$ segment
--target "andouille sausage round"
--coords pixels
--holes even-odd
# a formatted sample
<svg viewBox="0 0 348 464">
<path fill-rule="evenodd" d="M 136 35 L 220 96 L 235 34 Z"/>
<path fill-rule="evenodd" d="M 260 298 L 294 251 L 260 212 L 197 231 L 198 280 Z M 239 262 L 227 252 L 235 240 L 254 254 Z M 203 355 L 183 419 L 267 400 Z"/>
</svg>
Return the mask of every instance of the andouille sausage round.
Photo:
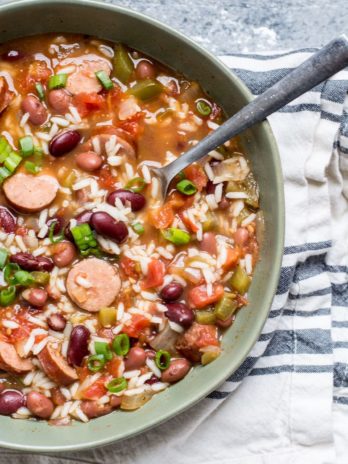
<svg viewBox="0 0 348 464">
<path fill-rule="evenodd" d="M 6 342 L 0 341 L 0 369 L 5 371 L 14 373 L 21 374 L 28 372 L 33 369 L 33 363 L 28 359 L 21 359 L 16 350 L 14 346 Z"/>
<path fill-rule="evenodd" d="M 38 358 L 42 366 L 42 368 L 48 377 L 59 385 L 68 385 L 78 379 L 75 369 L 68 365 L 66 361 L 61 355 L 59 351 L 59 347 L 52 343 L 47 343 L 43 350 L 38 354 Z"/>
</svg>

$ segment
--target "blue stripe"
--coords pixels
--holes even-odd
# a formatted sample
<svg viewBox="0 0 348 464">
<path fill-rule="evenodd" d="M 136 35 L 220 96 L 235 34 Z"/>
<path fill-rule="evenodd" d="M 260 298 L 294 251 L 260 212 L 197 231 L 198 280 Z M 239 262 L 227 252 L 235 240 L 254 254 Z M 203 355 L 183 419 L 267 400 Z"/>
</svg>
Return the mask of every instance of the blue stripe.
<svg viewBox="0 0 348 464">
<path fill-rule="evenodd" d="M 348 398 L 346 397 L 334 396 L 333 399 L 334 402 L 339 404 L 348 405 Z"/>
<path fill-rule="evenodd" d="M 308 318 L 309 317 L 322 316 L 326 316 L 331 314 L 331 309 L 329 308 L 320 308 L 315 310 L 307 311 L 295 309 L 287 308 L 282 309 L 284 308 L 276 310 L 272 310 L 269 314 L 269 318 L 273 318 L 278 317 L 282 315 L 287 316 L 295 316 Z"/>
<path fill-rule="evenodd" d="M 337 387 L 348 387 L 348 368 L 347 364 L 343 363 L 335 363 L 334 368 L 334 386 Z"/>
<path fill-rule="evenodd" d="M 223 399 L 227 397 L 230 393 L 229 392 L 221 391 L 223 392 L 218 391 L 214 391 L 208 395 L 208 398 L 213 399 Z"/>
<path fill-rule="evenodd" d="M 293 365 L 279 365 L 281 366 L 276 366 L 261 368 L 255 368 L 250 372 L 250 376 L 254 376 L 275 374 L 291 372 L 298 373 L 328 373 L 332 372 L 332 365 L 323 365 L 319 366 L 315 365 L 299 365 L 301 366 Z"/>
<path fill-rule="evenodd" d="M 335 306 L 343 306 L 347 307 L 348 305 L 348 283 L 343 283 L 345 284 L 332 284 L 332 305 Z"/>
<path fill-rule="evenodd" d="M 348 321 L 332 321 L 332 327 L 339 328 L 348 328 Z"/>
<path fill-rule="evenodd" d="M 303 252 L 318 250 L 322 250 L 327 249 L 331 247 L 332 243 L 331 241 L 325 241 L 321 242 L 318 242 L 302 244 L 303 245 L 289 246 L 284 248 L 284 253 L 285 255 L 298 253 Z"/>
<path fill-rule="evenodd" d="M 332 348 L 331 331 L 322 329 L 301 329 L 296 331 L 288 330 L 276 330 L 263 356 L 273 356 L 285 354 L 291 354 L 295 353 L 300 354 L 332 354 Z"/>
<path fill-rule="evenodd" d="M 289 293 L 288 298 L 291 300 L 297 300 L 302 298 L 306 298 L 315 296 L 319 296 L 326 295 L 331 293 L 331 287 L 327 287 L 322 289 L 311 292 L 305 293 L 293 294 Z"/>
</svg>

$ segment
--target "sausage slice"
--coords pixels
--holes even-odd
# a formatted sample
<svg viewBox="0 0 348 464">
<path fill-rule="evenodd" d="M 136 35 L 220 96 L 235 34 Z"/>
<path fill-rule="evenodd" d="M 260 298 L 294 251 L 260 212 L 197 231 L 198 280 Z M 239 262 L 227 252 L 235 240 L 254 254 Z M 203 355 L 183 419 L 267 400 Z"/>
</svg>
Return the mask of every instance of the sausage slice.
<svg viewBox="0 0 348 464">
<path fill-rule="evenodd" d="M 4 182 L 3 189 L 5 194 L 9 202 L 13 204 L 16 209 L 26 212 L 37 212 L 47 207 L 55 198 L 57 194 L 59 185 L 57 180 L 53 177 L 49 175 L 42 175 L 36 176 L 23 173 L 17 173 Z"/>
<path fill-rule="evenodd" d="M 16 349 L 11 344 L 1 341 L 0 342 L 0 369 L 8 372 L 20 374 L 28 372 L 32 370 L 33 366 L 32 362 L 28 359 L 21 359 L 17 353 Z"/>
<path fill-rule="evenodd" d="M 7 108 L 12 99 L 14 94 L 8 88 L 6 81 L 4 77 L 0 77 L 0 114 Z"/>
<path fill-rule="evenodd" d="M 113 139 L 115 142 L 115 146 L 119 145 L 116 154 L 120 156 L 124 156 L 132 158 L 136 158 L 136 153 L 134 148 L 130 143 L 120 136 L 115 134 L 99 134 L 101 135 L 96 135 L 92 137 L 92 146 L 100 147 L 100 155 L 109 156 L 110 152 L 113 148 Z"/>
<path fill-rule="evenodd" d="M 48 377 L 59 385 L 68 385 L 78 379 L 75 369 L 69 366 L 68 364 L 59 352 L 58 347 L 53 343 L 48 343 L 42 351 L 38 354 L 38 358 L 42 366 L 42 368 Z"/>
<path fill-rule="evenodd" d="M 121 287 L 121 283 L 117 269 L 110 264 L 102 260 L 95 258 L 91 258 L 80 261 L 70 271 L 68 275 L 66 285 L 69 296 L 80 308 L 90 312 L 97 312 L 103 307 L 110 306 L 118 295 Z"/>
</svg>

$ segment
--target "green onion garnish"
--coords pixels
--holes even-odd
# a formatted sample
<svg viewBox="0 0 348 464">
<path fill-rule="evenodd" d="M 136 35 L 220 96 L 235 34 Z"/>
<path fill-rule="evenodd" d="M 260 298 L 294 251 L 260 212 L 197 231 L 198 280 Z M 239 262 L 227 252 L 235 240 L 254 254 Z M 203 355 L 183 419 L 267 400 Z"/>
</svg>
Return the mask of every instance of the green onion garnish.
<svg viewBox="0 0 348 464">
<path fill-rule="evenodd" d="M 115 337 L 112 343 L 112 348 L 115 353 L 120 356 L 125 356 L 129 352 L 130 346 L 130 341 L 128 335 L 124 334 L 120 334 Z"/>
<path fill-rule="evenodd" d="M 112 358 L 112 353 L 108 343 L 104 342 L 97 341 L 94 343 L 94 347 L 97 355 L 101 355 L 104 356 L 105 360 L 110 361 Z"/>
<path fill-rule="evenodd" d="M 8 251 L 6 249 L 2 248 L 0 248 L 0 269 L 3 269 L 5 266 L 7 261 L 8 255 Z"/>
<path fill-rule="evenodd" d="M 13 173 L 21 162 L 23 158 L 14 152 L 11 152 L 5 160 L 4 163 L 4 167 L 7 168 L 10 173 Z"/>
<path fill-rule="evenodd" d="M 33 140 L 31 136 L 24 136 L 19 139 L 19 144 L 20 152 L 23 157 L 27 157 L 33 155 L 34 151 L 34 145 Z"/>
<path fill-rule="evenodd" d="M 196 108 L 198 113 L 203 116 L 208 116 L 210 115 L 212 111 L 211 107 L 205 100 L 201 99 L 196 102 Z"/>
<path fill-rule="evenodd" d="M 175 228 L 169 228 L 162 231 L 161 232 L 163 237 L 167 240 L 175 244 L 176 245 L 184 245 L 189 243 L 191 238 L 189 233 L 183 230 Z"/>
<path fill-rule="evenodd" d="M 113 84 L 111 80 L 105 71 L 101 70 L 95 73 L 95 74 L 98 79 L 102 85 L 106 90 L 109 90 L 113 88 Z"/>
<path fill-rule="evenodd" d="M 104 368 L 106 361 L 103 355 L 97 354 L 95 355 L 89 356 L 88 360 L 87 361 L 87 365 L 88 369 L 92 372 L 97 372 Z"/>
<path fill-rule="evenodd" d="M 15 285 L 17 282 L 15 275 L 16 272 L 20 271 L 20 266 L 19 268 L 18 264 L 12 263 L 8 263 L 4 268 L 4 278 L 7 283 L 11 285 Z"/>
<path fill-rule="evenodd" d="M 44 88 L 43 87 L 41 83 L 36 83 L 35 86 L 36 90 L 40 100 L 44 100 L 45 96 Z"/>
<path fill-rule="evenodd" d="M 6 289 L 5 289 L 0 292 L 0 305 L 3 306 L 7 306 L 11 304 L 15 300 L 16 294 L 16 288 L 13 286 L 11 286 Z"/>
<path fill-rule="evenodd" d="M 127 385 L 127 380 L 123 377 L 119 377 L 121 378 L 115 378 L 110 381 L 106 386 L 107 390 L 111 392 L 112 393 L 118 393 L 126 389 L 128 384 Z"/>
<path fill-rule="evenodd" d="M 54 230 L 56 225 L 58 221 L 53 221 L 50 226 L 49 229 L 49 239 L 51 243 L 57 243 L 61 242 L 64 238 L 64 230 L 62 230 L 55 238 L 54 235 Z"/>
<path fill-rule="evenodd" d="M 164 350 L 160 350 L 156 353 L 155 358 L 155 363 L 157 367 L 161 370 L 164 370 L 168 368 L 170 364 L 170 362 L 171 356 L 169 352 Z"/>
<path fill-rule="evenodd" d="M 15 283 L 23 286 L 27 286 L 31 285 L 36 282 L 35 281 L 34 277 L 28 271 L 20 270 L 16 272 L 15 273 L 14 275 Z"/>
<path fill-rule="evenodd" d="M 34 162 L 28 161 L 27 160 L 24 164 L 26 171 L 34 175 L 41 171 L 41 167 L 37 166 Z"/>
<path fill-rule="evenodd" d="M 197 191 L 197 189 L 195 185 L 190 181 L 186 179 L 184 179 L 177 183 L 176 188 L 177 190 L 186 195 L 192 195 L 196 193 Z"/>
<path fill-rule="evenodd" d="M 143 234 L 145 230 L 143 225 L 140 223 L 131 224 L 133 229 L 138 235 L 142 235 Z"/>
<path fill-rule="evenodd" d="M 80 253 L 86 256 L 90 254 L 97 253 L 99 252 L 97 245 L 97 242 L 90 227 L 88 223 L 84 223 L 71 228 L 71 232 L 73 236 L 74 240 L 80 251 Z"/>
<path fill-rule="evenodd" d="M 145 187 L 146 185 L 146 183 L 144 179 L 140 177 L 137 177 L 132 179 L 126 184 L 125 188 L 134 192 L 137 193 L 141 192 Z"/>
<path fill-rule="evenodd" d="M 0 183 L 2 183 L 7 177 L 11 176 L 11 172 L 5 167 L 0 167 Z"/>
<path fill-rule="evenodd" d="M 63 73 L 61 74 L 54 75 L 49 78 L 48 84 L 48 88 L 49 90 L 63 88 L 66 86 L 67 80 L 68 75 Z"/>
</svg>

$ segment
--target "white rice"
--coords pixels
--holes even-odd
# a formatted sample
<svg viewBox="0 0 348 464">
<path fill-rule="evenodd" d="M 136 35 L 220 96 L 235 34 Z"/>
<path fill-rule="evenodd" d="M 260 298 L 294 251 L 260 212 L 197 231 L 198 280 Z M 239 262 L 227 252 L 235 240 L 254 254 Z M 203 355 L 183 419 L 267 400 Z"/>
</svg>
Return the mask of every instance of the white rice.
<svg viewBox="0 0 348 464">
<path fill-rule="evenodd" d="M 241 222 L 241 226 L 244 227 L 248 225 L 253 222 L 256 218 L 256 214 L 254 213 L 252 213 Z"/>
</svg>

